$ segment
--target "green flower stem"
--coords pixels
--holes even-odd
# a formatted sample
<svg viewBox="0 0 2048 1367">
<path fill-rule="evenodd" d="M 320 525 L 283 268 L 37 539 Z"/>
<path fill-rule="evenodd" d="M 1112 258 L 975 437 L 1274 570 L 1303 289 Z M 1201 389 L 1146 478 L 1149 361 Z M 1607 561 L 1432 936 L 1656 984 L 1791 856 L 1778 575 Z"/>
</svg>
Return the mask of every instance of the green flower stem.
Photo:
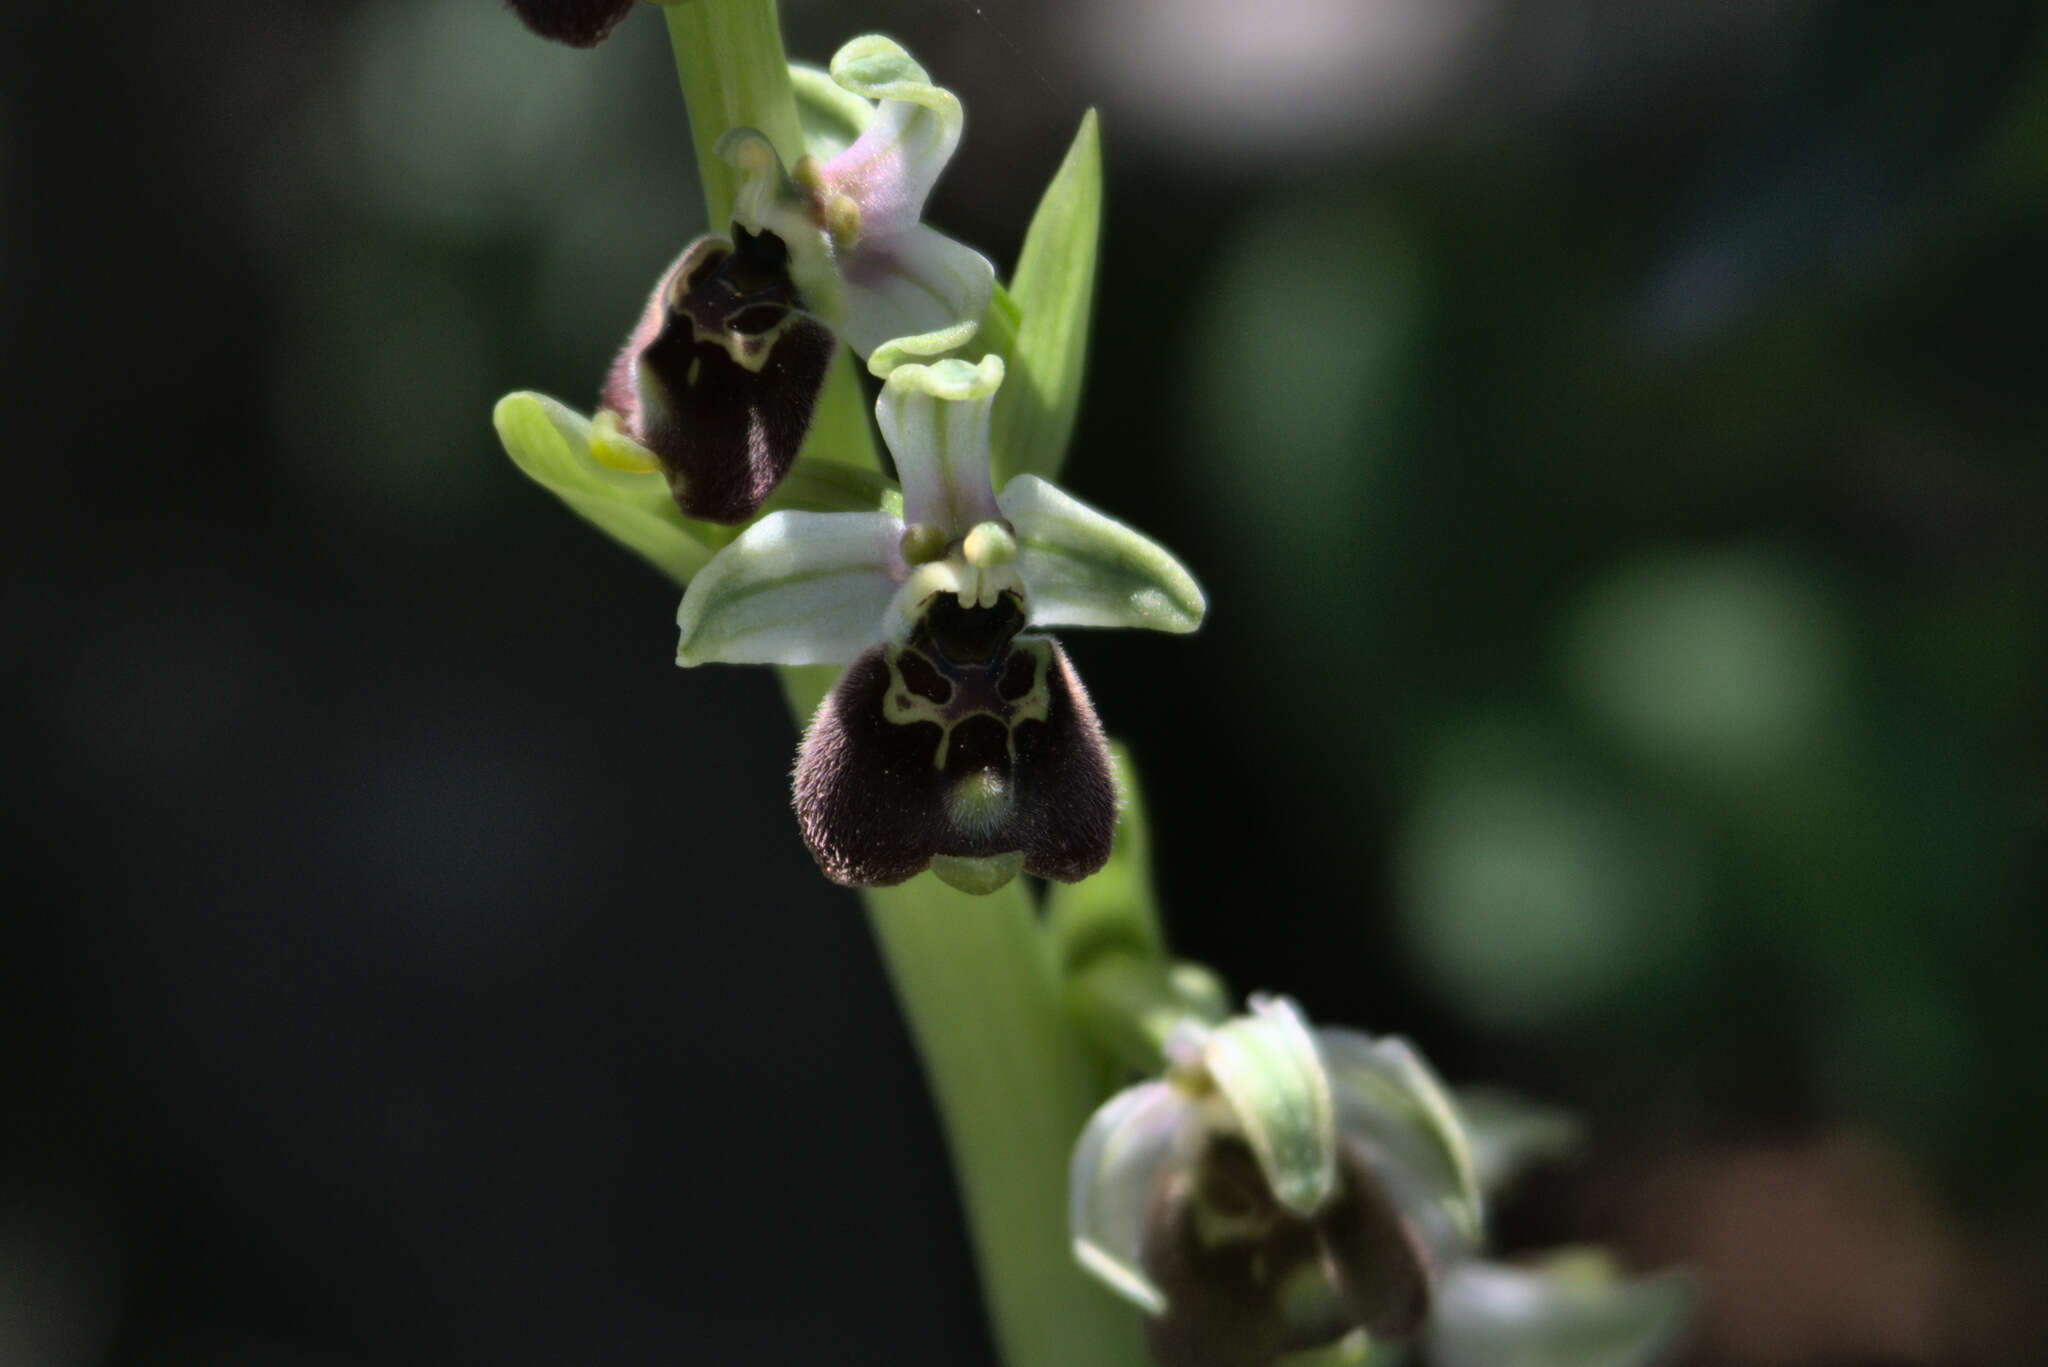
<svg viewBox="0 0 2048 1367">
<path fill-rule="evenodd" d="M 738 171 L 713 153 L 718 139 L 733 127 L 753 127 L 764 133 L 788 165 L 805 151 L 774 0 L 665 0 L 663 7 L 685 102 L 710 225 L 717 231 L 729 222 L 739 182 Z M 880 465 L 868 419 L 868 401 L 863 395 L 851 354 L 842 348 L 834 361 L 813 417 L 803 452 L 874 469 Z"/>
<path fill-rule="evenodd" d="M 1066 1168 L 1072 1145 L 1104 1091 L 1104 1067 L 1066 1017 L 1050 941 L 1038 930 L 1028 894 L 1018 882 L 987 898 L 969 897 L 924 874 L 897 888 L 870 890 L 865 896 L 875 935 L 917 1045 L 945 1127 L 998 1344 L 1008 1367 L 1135 1367 L 1143 1361 L 1131 1311 L 1082 1275 L 1072 1257 L 1066 1222 Z M 803 150 L 773 0 L 680 0 L 666 9 L 712 223 L 729 220 L 737 177 L 710 149 L 731 126 L 755 126 L 788 161 Z M 864 400 L 843 351 L 805 447 L 807 456 L 872 467 L 877 463 Z M 799 722 L 808 718 L 832 682 L 833 670 L 810 668 L 781 670 L 785 693 Z"/>
<path fill-rule="evenodd" d="M 750 126 L 765 134 L 787 165 L 805 152 L 774 0 L 673 0 L 663 6 L 685 101 L 710 223 L 716 226 L 729 222 L 740 179 L 738 171 L 713 152 L 720 137 L 733 127 Z"/>
<path fill-rule="evenodd" d="M 1066 1221 L 1068 1161 L 1075 1139 L 1104 1092 L 1103 1066 L 1071 1027 L 1063 1010 L 1048 945 L 1037 929 L 1029 898 L 1019 881 L 988 897 L 963 895 L 926 874 L 898 887 L 868 890 L 864 897 L 892 982 L 915 1037 L 948 1137 L 999 1348 L 1008 1367 L 1132 1367 L 1144 1361 L 1133 1311 L 1082 1274 L 1074 1260 Z"/>
</svg>

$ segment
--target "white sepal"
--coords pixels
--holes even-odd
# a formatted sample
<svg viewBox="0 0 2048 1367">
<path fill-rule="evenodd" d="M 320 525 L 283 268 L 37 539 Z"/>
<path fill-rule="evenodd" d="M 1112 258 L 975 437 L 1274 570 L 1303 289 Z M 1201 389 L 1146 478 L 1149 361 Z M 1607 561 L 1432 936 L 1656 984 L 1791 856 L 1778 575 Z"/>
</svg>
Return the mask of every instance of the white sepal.
<svg viewBox="0 0 2048 1367">
<path fill-rule="evenodd" d="M 1155 1316 L 1166 1311 L 1166 1296 L 1143 1273 L 1141 1259 L 1149 1211 L 1161 1172 L 1177 1156 L 1192 1103 L 1170 1082 L 1151 1082 L 1125 1089 L 1097 1110 L 1073 1150 L 1069 1178 L 1069 1222 L 1075 1255 L 1082 1267 L 1129 1301 Z"/>
<path fill-rule="evenodd" d="M 678 611 L 678 663 L 686 667 L 711 661 L 797 665 L 847 663 L 877 640 L 903 568 L 897 553 L 902 524 L 889 512 L 823 513 L 784 511 L 768 515 L 717 554 L 690 583 Z"/>
<path fill-rule="evenodd" d="M 997 501 L 1003 515 L 1012 523 L 1019 545 L 1018 569 L 1029 590 L 1031 622 L 1034 626 L 1139 627 L 1178 633 L 1192 632 L 1200 625 L 1206 610 L 1205 596 L 1191 574 L 1164 547 L 1034 475 L 1022 475 L 1008 482 Z"/>
</svg>

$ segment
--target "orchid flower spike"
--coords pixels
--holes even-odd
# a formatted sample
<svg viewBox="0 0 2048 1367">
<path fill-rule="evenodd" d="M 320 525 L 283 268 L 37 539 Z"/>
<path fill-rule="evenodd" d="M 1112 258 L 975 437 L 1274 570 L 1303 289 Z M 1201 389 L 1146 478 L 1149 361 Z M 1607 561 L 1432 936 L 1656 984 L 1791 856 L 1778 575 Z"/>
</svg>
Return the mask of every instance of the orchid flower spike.
<svg viewBox="0 0 2048 1367">
<path fill-rule="evenodd" d="M 1193 631 L 1206 609 L 1201 591 L 1184 568 L 1157 544 L 1034 476 L 1018 476 L 997 495 L 989 475 L 989 409 L 1005 373 L 999 357 L 973 365 L 955 358 L 893 369 L 876 404 L 877 421 L 901 475 L 901 505 L 867 513 L 781 511 L 766 516 L 724 549 L 693 579 L 678 611 L 678 663 L 851 664 L 814 717 L 804 740 L 795 776 L 795 804 L 805 840 L 826 875 L 846 885 L 896 884 L 929 867 L 965 891 L 992 892 L 1021 870 L 1066 882 L 1086 877 L 1108 860 L 1118 802 L 1106 744 L 1085 690 L 1058 642 L 1034 629 L 1052 626 L 1137 626 L 1176 632 Z"/>
<path fill-rule="evenodd" d="M 1333 1343 L 1361 1329 L 1374 1339 L 1408 1339 L 1420 1331 L 1431 1308 L 1440 1269 L 1466 1256 L 1479 1242 L 1480 1199 L 1467 1142 L 1447 1092 L 1406 1042 L 1340 1030 L 1310 1030 L 1291 1000 L 1253 997 L 1250 1014 L 1209 1029 L 1189 1021 L 1169 1040 L 1166 1076 L 1126 1090 L 1097 1110 L 1076 1146 L 1071 1166 L 1070 1221 L 1078 1261 L 1113 1290 L 1148 1312 L 1146 1343 L 1161 1367 L 1263 1367 L 1283 1354 Z"/>
<path fill-rule="evenodd" d="M 960 104 L 891 40 L 870 36 L 847 44 L 832 61 L 833 96 L 806 81 L 807 103 L 824 106 L 834 127 L 859 133 L 827 160 L 804 154 L 789 172 L 763 133 L 733 128 L 717 144 L 717 153 L 745 173 L 728 237 L 708 236 L 693 243 L 662 278 L 609 375 L 603 393 L 612 458 L 665 472 L 678 505 L 693 519 L 741 523 L 756 512 L 795 461 L 835 351 L 837 335 L 879 375 L 908 357 L 935 357 L 971 339 L 992 299 L 994 272 L 987 258 L 918 222 L 926 197 L 958 142 L 963 122 Z"/>
</svg>

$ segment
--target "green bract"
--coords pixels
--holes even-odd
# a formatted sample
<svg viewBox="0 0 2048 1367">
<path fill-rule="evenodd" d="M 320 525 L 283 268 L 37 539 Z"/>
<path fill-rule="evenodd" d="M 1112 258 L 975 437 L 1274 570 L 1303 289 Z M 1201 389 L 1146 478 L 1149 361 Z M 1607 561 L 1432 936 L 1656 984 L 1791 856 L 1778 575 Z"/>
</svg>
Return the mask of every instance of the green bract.
<svg viewBox="0 0 2048 1367">
<path fill-rule="evenodd" d="M 1012 337 L 1004 351 L 1012 370 L 1013 382 L 997 405 L 994 418 L 998 481 L 1023 472 L 1056 478 L 1064 459 L 1076 418 L 1083 381 L 1102 212 L 1102 164 L 1097 116 L 1088 111 L 1061 166 L 1045 191 L 1028 230 L 1009 291 L 998 291 L 991 312 L 992 332 L 1008 331 Z"/>
</svg>

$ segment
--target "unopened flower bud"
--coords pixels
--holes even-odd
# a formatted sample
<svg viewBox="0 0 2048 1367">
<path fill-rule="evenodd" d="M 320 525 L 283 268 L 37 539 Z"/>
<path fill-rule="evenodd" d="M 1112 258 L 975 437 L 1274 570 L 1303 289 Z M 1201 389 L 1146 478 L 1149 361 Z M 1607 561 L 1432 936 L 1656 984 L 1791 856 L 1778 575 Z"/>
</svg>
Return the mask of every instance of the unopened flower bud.
<svg viewBox="0 0 2048 1367">
<path fill-rule="evenodd" d="M 1477 1240 L 1477 1202 L 1463 1140 L 1440 1086 L 1405 1045 L 1341 1031 L 1310 1032 L 1291 1002 L 1254 998 L 1252 1013 L 1211 1029 L 1193 1025 L 1169 1038 L 1167 1077 L 1123 1092 L 1097 1112 L 1075 1149 L 1070 1214 L 1078 1258 L 1086 1269 L 1149 1312 L 1147 1345 L 1163 1367 L 1264 1367 L 1284 1353 L 1334 1343 L 1358 1329 L 1382 1341 L 1414 1336 L 1427 1316 L 1437 1269 L 1464 1254 Z"/>
</svg>

